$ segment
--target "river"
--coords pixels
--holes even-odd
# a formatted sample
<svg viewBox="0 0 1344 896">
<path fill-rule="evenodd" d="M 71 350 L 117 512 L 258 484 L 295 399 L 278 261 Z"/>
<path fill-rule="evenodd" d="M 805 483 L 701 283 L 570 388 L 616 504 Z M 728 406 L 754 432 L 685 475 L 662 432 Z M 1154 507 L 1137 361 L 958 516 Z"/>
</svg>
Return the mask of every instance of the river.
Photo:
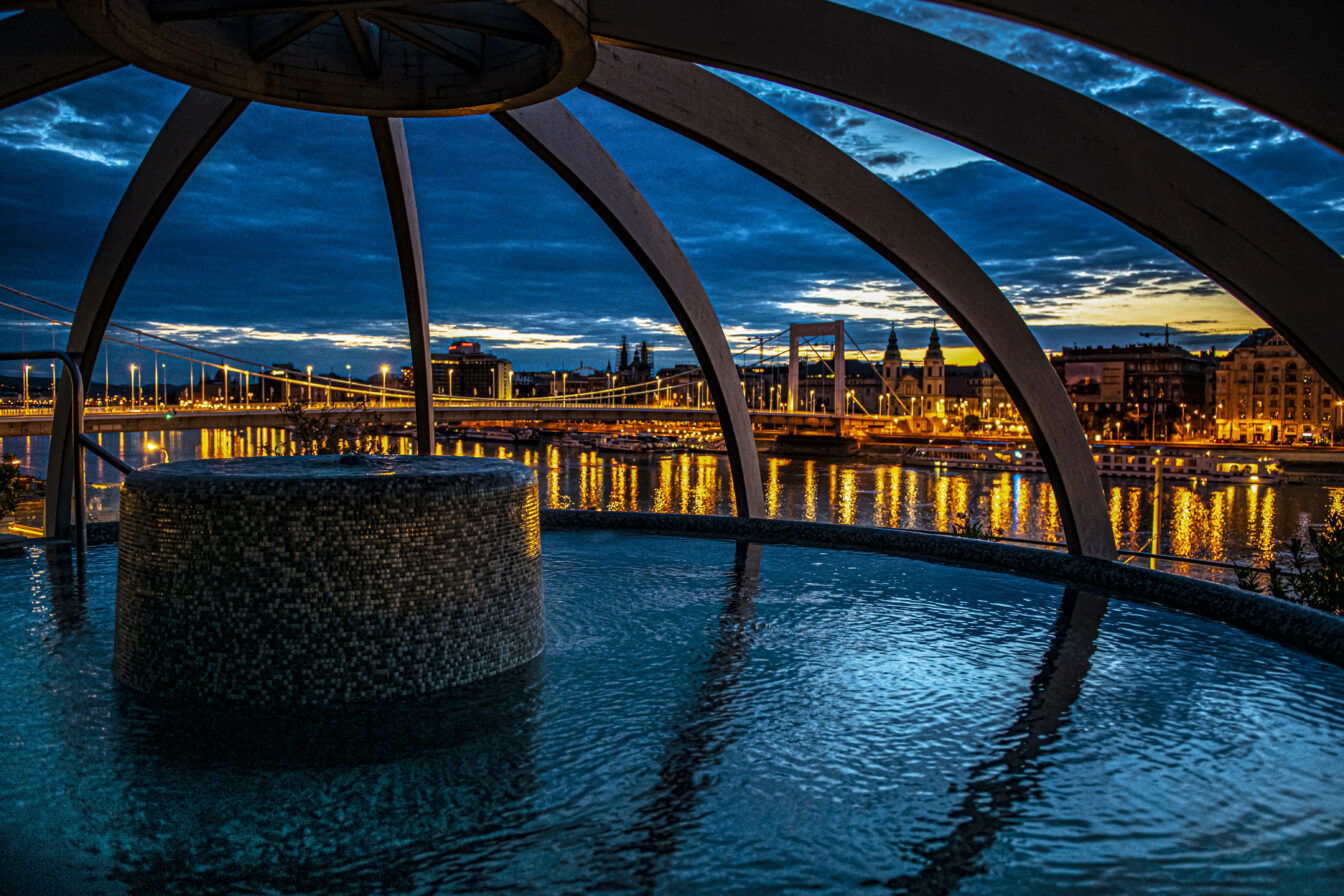
<svg viewBox="0 0 1344 896">
<path fill-rule="evenodd" d="M 1050 485 L 1042 474 L 980 471 L 947 471 L 838 459 L 762 458 L 768 514 L 774 517 L 947 532 L 968 517 L 1004 538 L 1061 541 L 1059 514 Z M 709 453 L 661 456 L 614 455 L 592 450 L 459 441 L 438 446 L 441 453 L 499 457 L 521 461 L 537 470 L 543 507 L 727 514 L 735 511 L 726 458 Z M 1322 521 L 1329 510 L 1344 511 L 1344 487 L 1296 484 L 1190 484 L 1167 480 L 1162 484 L 1159 553 L 1247 564 L 1264 564 L 1288 538 L 1303 536 L 1308 525 Z M 274 452 L 287 438 L 283 429 L 249 429 L 110 434 L 96 436 L 103 446 L 135 466 L 175 459 L 246 456 Z M 1117 543 L 1123 548 L 1153 552 L 1153 483 L 1133 480 L 1106 480 L 1106 490 Z M 45 436 L 0 439 L 0 451 L 16 455 L 26 473 L 44 477 L 47 442 Z M 115 488 L 92 488 L 93 519 L 116 517 Z M 89 483 L 112 485 L 122 478 L 114 467 L 89 456 Z M 1178 572 L 1223 578 L 1227 575 L 1180 563 L 1166 567 Z M 386 448 L 403 454 L 413 450 L 407 439 L 388 438 Z"/>
</svg>

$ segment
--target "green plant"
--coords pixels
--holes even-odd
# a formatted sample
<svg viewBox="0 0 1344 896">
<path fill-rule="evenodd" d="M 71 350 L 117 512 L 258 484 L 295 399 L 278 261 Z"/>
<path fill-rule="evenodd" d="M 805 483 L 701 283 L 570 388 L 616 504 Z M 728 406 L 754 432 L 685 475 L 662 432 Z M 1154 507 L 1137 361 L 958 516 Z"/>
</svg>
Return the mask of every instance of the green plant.
<svg viewBox="0 0 1344 896">
<path fill-rule="evenodd" d="M 0 461 L 0 520 L 8 516 L 16 510 L 26 489 L 27 484 L 20 470 L 17 459 L 13 454 L 5 453 Z"/>
<path fill-rule="evenodd" d="M 350 408 L 336 409 L 328 407 L 312 409 L 304 400 L 294 400 L 282 406 L 281 411 L 291 436 L 289 443 L 277 452 L 290 455 L 337 454 L 374 454 L 379 447 L 381 420 L 379 415 L 366 416 L 366 407 L 362 402 Z"/>
<path fill-rule="evenodd" d="M 980 523 L 978 519 L 972 514 L 960 514 L 957 522 L 952 525 L 951 534 L 964 538 L 980 540 L 995 541 L 999 539 L 1001 533 L 995 532 Z"/>
<path fill-rule="evenodd" d="M 1328 512 L 1323 524 L 1307 528 L 1307 543 L 1297 536 L 1279 546 L 1287 553 L 1287 562 L 1281 565 L 1277 560 L 1271 561 L 1265 571 L 1239 567 L 1235 568 L 1239 586 L 1246 590 L 1266 593 L 1279 598 L 1311 606 L 1339 615 L 1344 615 L 1344 509 Z"/>
</svg>

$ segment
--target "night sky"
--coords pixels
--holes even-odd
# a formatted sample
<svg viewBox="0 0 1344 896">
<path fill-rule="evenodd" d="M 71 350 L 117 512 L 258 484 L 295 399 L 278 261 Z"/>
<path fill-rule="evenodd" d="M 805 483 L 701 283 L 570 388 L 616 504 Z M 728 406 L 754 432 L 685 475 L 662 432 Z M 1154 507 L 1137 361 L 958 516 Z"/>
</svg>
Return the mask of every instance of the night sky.
<svg viewBox="0 0 1344 896">
<path fill-rule="evenodd" d="M 365 119 L 252 105 L 193 177 L 151 241 L 118 307 L 115 320 L 247 358 L 362 374 L 408 361 L 401 295 L 387 209 Z M 659 367 L 694 359 L 661 297 L 598 219 L 555 175 L 488 117 L 407 121 L 423 233 L 436 351 L 453 337 L 477 338 L 524 370 L 606 365 L 622 335 L 653 342 Z M 1185 264 L 1098 211 L 968 150 L 879 117 L 769 83 L 728 76 L 845 149 L 896 186 L 955 237 L 1018 305 L 1045 347 L 1132 341 L 1169 323 L 1190 348 L 1228 347 L 1257 322 L 1242 306 Z M 709 151 L 577 91 L 562 100 L 602 140 L 681 241 L 739 349 L 747 336 L 775 333 L 791 322 L 845 318 L 859 343 L 879 352 L 892 322 L 911 358 L 919 355 L 931 324 L 945 325 L 944 346 L 968 345 L 936 307 L 890 266 L 817 213 Z M 0 112 L 0 283 L 72 306 L 101 232 L 152 138 L 186 88 L 129 67 Z M 1344 248 L 1344 158 L 1261 115 L 1081 44 L 980 16 L 925 3 L 852 3 L 986 51 L 1107 103 L 1192 149 L 1260 191 L 1336 249 Z M 0 346 L 49 347 L 54 328 L 0 307 Z M 112 346 L 113 380 L 123 380 L 136 351 Z M 0 301 L 39 307 L 2 294 Z"/>
</svg>

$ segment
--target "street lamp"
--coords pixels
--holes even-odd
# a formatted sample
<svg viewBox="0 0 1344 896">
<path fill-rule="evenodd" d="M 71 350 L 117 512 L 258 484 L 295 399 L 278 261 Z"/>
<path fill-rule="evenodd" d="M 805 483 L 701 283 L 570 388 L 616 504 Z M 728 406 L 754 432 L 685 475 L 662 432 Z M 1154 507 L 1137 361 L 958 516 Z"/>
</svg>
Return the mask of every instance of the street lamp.
<svg viewBox="0 0 1344 896">
<path fill-rule="evenodd" d="M 145 448 L 150 451 L 157 451 L 161 452 L 165 463 L 169 463 L 170 459 L 167 451 L 164 447 L 159 445 L 152 441 L 145 441 Z"/>
<path fill-rule="evenodd" d="M 389 369 L 389 365 L 382 365 L 380 369 L 382 377 L 382 382 L 381 405 L 385 408 L 387 399 L 386 388 L 387 390 L 386 380 Z M 311 372 L 311 367 L 309 367 L 309 371 Z"/>
<path fill-rule="evenodd" d="M 31 365 L 25 364 L 23 368 L 23 403 L 25 411 L 29 410 L 30 403 L 29 390 L 29 372 L 31 369 Z"/>
<path fill-rule="evenodd" d="M 130 397 L 132 411 L 136 408 L 135 374 L 138 366 L 134 364 L 129 364 L 130 376 Z"/>
<path fill-rule="evenodd" d="M 307 380 L 306 391 L 306 398 L 310 403 L 312 400 L 311 382 L 312 376 L 312 365 L 306 365 Z"/>
</svg>

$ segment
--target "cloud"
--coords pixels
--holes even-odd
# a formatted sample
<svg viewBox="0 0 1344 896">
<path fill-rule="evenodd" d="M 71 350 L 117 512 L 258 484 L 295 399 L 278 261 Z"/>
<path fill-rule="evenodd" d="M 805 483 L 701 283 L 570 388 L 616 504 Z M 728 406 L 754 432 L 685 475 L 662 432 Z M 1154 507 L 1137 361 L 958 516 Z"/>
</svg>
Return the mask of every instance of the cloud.
<svg viewBox="0 0 1344 896">
<path fill-rule="evenodd" d="M 157 321 L 245 356 L 332 369 L 403 362 L 407 356 L 402 292 L 386 202 L 365 121 L 253 104 L 187 183 L 140 259 L 115 314 L 122 323 Z M 436 342 L 459 336 L 480 339 L 523 369 L 572 368 L 578 360 L 603 366 L 623 335 L 655 343 L 660 366 L 693 357 L 663 297 L 604 224 L 555 174 L 488 117 L 407 122 Z M 762 80 L 732 74 L 733 81 L 837 144 L 909 196 L 980 263 L 1048 345 L 1134 339 L 1165 325 L 1231 341 L 1222 330 L 1256 323 L 1239 305 L 1191 267 L 1101 212 L 970 150 L 863 111 Z M 584 94 L 562 100 L 601 140 L 681 243 L 738 352 L 795 321 L 846 317 L 859 344 L 879 352 L 893 322 L 907 350 L 919 351 L 932 325 L 950 326 L 942 312 L 887 262 L 800 201 L 704 148 Z M 145 149 L 186 88 L 129 67 L 0 112 L 0 281 L 72 305 L 110 216 Z M 1344 160 L 1267 119 L 1172 79 L 1065 39 L 931 2 L 857 4 L 1019 64 L 1098 99 L 1184 143 L 1266 195 L 1338 250 L 1344 243 Z M 0 334 L 11 345 L 30 344 L 36 336 L 9 325 Z M 948 329 L 944 344 L 967 349 L 967 340 Z"/>
</svg>

